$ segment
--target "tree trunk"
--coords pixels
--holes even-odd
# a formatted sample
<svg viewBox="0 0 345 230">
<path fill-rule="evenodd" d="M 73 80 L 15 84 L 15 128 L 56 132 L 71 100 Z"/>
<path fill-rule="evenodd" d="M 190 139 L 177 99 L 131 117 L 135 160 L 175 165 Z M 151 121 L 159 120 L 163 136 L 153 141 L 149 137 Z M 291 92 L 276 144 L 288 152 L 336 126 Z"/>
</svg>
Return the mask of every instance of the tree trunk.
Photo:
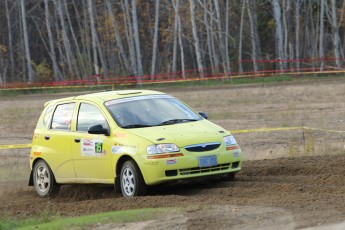
<svg viewBox="0 0 345 230">
<path fill-rule="evenodd" d="M 14 56 L 13 47 L 12 32 L 10 16 L 10 14 L 8 6 L 8 0 L 5 0 L 6 17 L 7 21 L 8 33 L 8 44 L 9 48 L 10 64 L 10 68 L 11 70 L 14 71 Z M 7 80 L 6 77 L 6 73 L 3 77 L 3 81 L 5 84 Z M 12 77 L 14 74 L 14 72 L 13 72 L 12 73 L 10 73 L 11 78 L 13 81 Z"/>
<path fill-rule="evenodd" d="M 75 74 L 78 74 L 78 76 L 82 76 L 82 78 L 86 78 L 86 74 L 85 69 L 86 71 L 84 60 L 79 48 L 79 43 L 75 34 L 74 30 L 70 17 L 69 13 L 66 14 L 68 21 L 69 25 L 69 29 L 70 29 L 74 44 L 77 55 L 77 56 L 74 61 L 76 66 L 80 67 L 75 70 Z M 67 2 L 67 0 L 64 0 L 64 7 L 66 12 L 68 11 Z M 80 14 L 77 14 L 77 18 L 78 16 Z M 80 21 L 80 16 L 79 19 Z"/>
<path fill-rule="evenodd" d="M 137 69 L 136 58 L 135 45 L 133 33 L 133 27 L 130 14 L 128 3 L 128 0 L 121 0 L 121 5 L 123 12 L 123 18 L 126 31 L 126 36 L 129 49 L 130 58 L 131 64 L 131 75 L 137 75 Z"/>
<path fill-rule="evenodd" d="M 178 20 L 178 14 L 179 0 L 173 0 L 172 2 L 175 13 L 174 21 L 174 25 L 173 46 L 173 53 L 172 68 L 173 76 L 176 76 L 177 68 L 177 49 L 178 25 L 179 27 Z"/>
<path fill-rule="evenodd" d="M 336 0 L 331 0 L 332 19 L 332 23 L 331 21 L 333 32 L 333 48 L 336 61 L 336 66 L 339 68 L 341 65 L 340 59 L 340 55 L 339 50 L 340 50 L 339 31 L 337 20 L 337 15 Z"/>
<path fill-rule="evenodd" d="M 257 59 L 257 52 L 256 41 L 255 28 L 253 16 L 252 12 L 251 1 L 253 0 L 248 0 L 250 1 L 246 0 L 247 2 L 248 7 L 247 8 L 249 18 L 250 26 L 250 35 L 252 46 L 252 57 L 254 69 L 254 71 L 256 74 L 258 70 Z"/>
<path fill-rule="evenodd" d="M 295 3 L 295 32 L 295 50 L 296 60 L 297 58 L 296 65 L 297 71 L 299 72 L 301 67 L 300 64 L 300 9 L 299 9 L 301 4 L 300 0 L 296 0 Z"/>
<path fill-rule="evenodd" d="M 244 11 L 247 0 L 242 0 L 242 3 L 241 16 L 239 30 L 240 28 L 239 34 L 239 38 L 238 53 L 238 57 L 239 73 L 243 73 L 242 56 L 242 51 L 243 29 L 244 15 Z"/>
<path fill-rule="evenodd" d="M 57 62 L 54 44 L 51 27 L 50 16 L 49 11 L 48 0 L 44 0 L 45 8 L 45 16 L 46 26 L 48 34 L 49 47 L 51 60 L 52 61 L 54 80 L 57 81 L 62 80 L 62 77 L 58 67 Z"/>
<path fill-rule="evenodd" d="M 142 63 L 140 46 L 139 33 L 137 17 L 136 2 L 136 0 L 132 0 L 132 14 L 133 22 L 134 38 L 136 51 L 137 67 L 137 80 L 141 85 L 143 72 Z"/>
<path fill-rule="evenodd" d="M 201 79 L 204 79 L 204 70 L 200 47 L 198 34 L 197 33 L 197 28 L 195 18 L 195 4 L 194 0 L 189 0 L 190 4 L 191 18 L 192 26 L 192 30 L 194 41 L 195 51 L 197 59 L 197 62 L 199 74 Z"/>
<path fill-rule="evenodd" d="M 230 73 L 230 66 L 228 62 L 225 60 L 227 60 L 225 52 L 225 48 L 224 35 L 222 26 L 221 21 L 220 9 L 218 0 L 214 0 L 214 2 L 216 13 L 216 23 L 217 25 L 219 46 L 222 59 L 223 72 Z"/>
<path fill-rule="evenodd" d="M 229 40 L 230 36 L 229 31 L 229 21 L 230 23 L 229 17 L 230 11 L 229 7 L 230 1 L 228 0 L 226 1 L 226 5 L 225 10 L 226 10 L 225 23 L 225 34 L 224 39 L 225 45 L 225 49 L 226 67 L 226 75 L 229 76 L 231 75 L 230 59 L 229 46 Z"/>
<path fill-rule="evenodd" d="M 21 16 L 23 28 L 23 35 L 25 51 L 25 56 L 28 74 L 28 83 L 33 83 L 34 79 L 34 73 L 31 62 L 31 58 L 29 46 L 29 38 L 27 28 L 25 11 L 25 0 L 20 0 Z"/>
<path fill-rule="evenodd" d="M 174 5 L 173 5 L 175 13 L 175 17 L 177 18 L 178 26 L 178 39 L 180 50 L 181 68 L 182 74 L 182 78 L 185 79 L 185 64 L 184 53 L 184 49 L 183 45 L 182 36 L 181 21 L 179 15 L 179 0 L 176 0 L 176 4 Z"/>
<path fill-rule="evenodd" d="M 67 64 L 69 72 L 68 75 L 74 74 L 74 69 L 72 64 L 73 58 L 72 51 L 69 40 L 67 34 L 67 29 L 65 23 L 63 10 L 61 2 L 61 0 L 54 1 L 54 3 L 55 5 L 56 3 L 56 8 L 59 18 L 61 26 L 62 38 L 64 47 L 66 54 Z"/>
<path fill-rule="evenodd" d="M 292 15 L 292 7 L 291 0 L 287 0 L 286 21 L 287 19 L 287 31 L 286 31 L 288 39 L 288 53 L 286 53 L 286 57 L 287 55 L 289 56 L 289 60 L 293 60 L 294 56 L 293 43 L 293 35 L 292 30 L 293 32 L 293 27 L 292 22 L 293 24 Z M 289 66 L 290 64 L 290 68 L 293 68 L 293 66 L 290 61 Z"/>
<path fill-rule="evenodd" d="M 211 37 L 212 36 L 211 34 L 209 22 L 208 15 L 209 14 L 207 4 L 207 0 L 203 0 L 204 14 L 204 21 L 206 32 L 206 39 L 208 54 L 209 59 L 211 67 L 212 72 L 213 76 L 215 73 L 215 69 L 214 60 L 212 54 L 214 53 L 212 52 Z M 205 62 L 206 64 L 206 59 Z"/>
<path fill-rule="evenodd" d="M 112 8 L 109 0 L 106 0 L 107 7 L 111 20 L 114 31 L 116 42 L 116 46 L 118 47 L 120 54 L 121 58 L 123 61 L 126 71 L 130 73 L 132 72 L 130 68 L 128 58 L 124 49 L 121 37 L 118 30 Z"/>
<path fill-rule="evenodd" d="M 324 12 L 325 4 L 324 0 L 320 0 L 320 24 L 319 41 L 319 57 L 321 60 L 320 67 L 320 71 L 323 71 L 324 69 L 324 57 L 325 59 L 324 50 L 324 15 L 325 17 Z"/>
<path fill-rule="evenodd" d="M 279 0 L 273 0 L 273 7 L 275 23 L 276 31 L 277 50 L 278 54 L 277 54 L 279 61 L 279 69 L 282 70 L 284 69 L 284 65 L 282 61 L 283 60 L 285 59 L 283 49 L 283 37 L 281 21 L 281 11 L 280 7 Z"/>
<path fill-rule="evenodd" d="M 96 74 L 100 74 L 100 72 L 98 62 L 98 56 L 100 59 L 101 63 L 104 73 L 105 76 L 109 75 L 108 74 L 108 69 L 104 56 L 101 45 L 99 41 L 99 38 L 96 30 L 94 16 L 93 9 L 93 5 L 92 0 L 88 0 L 88 11 L 90 19 L 90 23 L 92 39 L 93 55 L 95 71 Z M 97 52 L 98 49 L 98 53 Z"/>
<path fill-rule="evenodd" d="M 159 22 L 159 14 L 160 0 L 156 0 L 155 13 L 155 27 L 154 32 L 153 47 L 152 54 L 151 71 L 151 80 L 155 80 L 154 79 L 156 64 L 157 49 L 158 41 L 158 34 L 159 26 L 158 28 Z"/>
</svg>

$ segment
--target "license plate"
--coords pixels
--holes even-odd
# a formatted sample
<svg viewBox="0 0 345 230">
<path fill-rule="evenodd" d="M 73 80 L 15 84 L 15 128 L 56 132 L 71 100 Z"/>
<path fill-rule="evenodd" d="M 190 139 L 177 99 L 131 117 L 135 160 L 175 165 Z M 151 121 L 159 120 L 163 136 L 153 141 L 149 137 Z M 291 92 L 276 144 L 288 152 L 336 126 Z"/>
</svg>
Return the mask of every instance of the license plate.
<svg viewBox="0 0 345 230">
<path fill-rule="evenodd" d="M 216 155 L 212 155 L 210 156 L 203 156 L 198 158 L 199 162 L 199 167 L 209 167 L 214 166 L 218 164 L 217 161 L 217 157 Z"/>
</svg>

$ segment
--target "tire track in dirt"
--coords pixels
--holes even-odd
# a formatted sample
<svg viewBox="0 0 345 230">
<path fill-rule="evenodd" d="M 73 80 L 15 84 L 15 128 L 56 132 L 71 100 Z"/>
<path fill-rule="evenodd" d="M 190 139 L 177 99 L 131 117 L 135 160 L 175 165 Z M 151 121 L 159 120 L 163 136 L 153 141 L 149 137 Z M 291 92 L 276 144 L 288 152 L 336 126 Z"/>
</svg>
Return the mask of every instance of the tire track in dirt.
<svg viewBox="0 0 345 230">
<path fill-rule="evenodd" d="M 187 221 L 184 225 L 189 229 L 205 228 L 210 227 L 215 228 L 219 222 L 219 228 L 245 226 L 249 228 L 259 226 L 257 221 L 268 226 L 280 226 L 288 220 L 293 220 L 290 225 L 283 225 L 293 228 L 300 228 L 342 221 L 345 215 L 345 169 L 344 165 L 345 155 L 334 155 L 332 156 L 314 156 L 252 161 L 244 161 L 243 170 L 238 174 L 235 182 L 213 181 L 206 181 L 170 186 L 161 186 L 152 188 L 149 196 L 129 199 L 124 198 L 119 194 L 115 194 L 112 187 L 89 185 L 63 186 L 57 198 L 45 199 L 37 197 L 33 187 L 26 187 L 26 182 L 1 184 L 0 203 L 0 215 L 9 217 L 22 218 L 33 217 L 46 212 L 59 214 L 64 217 L 90 214 L 109 211 L 144 208 L 172 207 L 183 208 Z M 285 219 L 278 218 L 282 212 L 287 214 Z M 209 215 L 204 216 L 208 211 Z M 212 216 L 211 213 L 218 213 Z M 266 213 L 264 216 L 259 213 Z"/>
</svg>

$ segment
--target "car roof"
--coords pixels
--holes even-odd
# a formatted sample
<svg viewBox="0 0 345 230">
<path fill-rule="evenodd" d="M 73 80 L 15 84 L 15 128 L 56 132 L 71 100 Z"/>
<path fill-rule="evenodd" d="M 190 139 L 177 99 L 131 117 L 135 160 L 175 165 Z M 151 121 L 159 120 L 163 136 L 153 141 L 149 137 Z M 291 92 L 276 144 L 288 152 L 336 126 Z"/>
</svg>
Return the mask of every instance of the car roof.
<svg viewBox="0 0 345 230">
<path fill-rule="evenodd" d="M 45 103 L 45 107 L 49 104 L 54 104 L 59 102 L 75 100 L 87 100 L 94 101 L 103 102 L 111 100 L 129 97 L 138 96 L 151 95 L 164 94 L 166 94 L 158 91 L 148 90 L 117 90 L 113 91 L 104 91 L 100 92 L 81 95 L 72 97 L 68 97 L 49 101 Z"/>
</svg>

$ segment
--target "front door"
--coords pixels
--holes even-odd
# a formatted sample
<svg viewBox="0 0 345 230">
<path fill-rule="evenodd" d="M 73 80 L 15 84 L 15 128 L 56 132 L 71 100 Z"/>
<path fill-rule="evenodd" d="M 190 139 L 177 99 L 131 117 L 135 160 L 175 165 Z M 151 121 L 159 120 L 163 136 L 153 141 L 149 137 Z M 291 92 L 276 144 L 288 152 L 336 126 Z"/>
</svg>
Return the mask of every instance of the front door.
<svg viewBox="0 0 345 230">
<path fill-rule="evenodd" d="M 105 135 L 91 134 L 87 132 L 89 127 L 95 125 L 101 125 L 105 128 L 109 129 L 109 125 L 105 117 L 97 106 L 89 103 L 81 102 L 79 108 L 74 139 L 72 145 L 72 151 L 76 174 L 78 179 L 80 179 L 91 182 L 103 182 L 100 180 L 113 180 L 114 176 L 114 170 L 111 166 L 111 147 L 112 143 L 110 137 Z"/>
</svg>

